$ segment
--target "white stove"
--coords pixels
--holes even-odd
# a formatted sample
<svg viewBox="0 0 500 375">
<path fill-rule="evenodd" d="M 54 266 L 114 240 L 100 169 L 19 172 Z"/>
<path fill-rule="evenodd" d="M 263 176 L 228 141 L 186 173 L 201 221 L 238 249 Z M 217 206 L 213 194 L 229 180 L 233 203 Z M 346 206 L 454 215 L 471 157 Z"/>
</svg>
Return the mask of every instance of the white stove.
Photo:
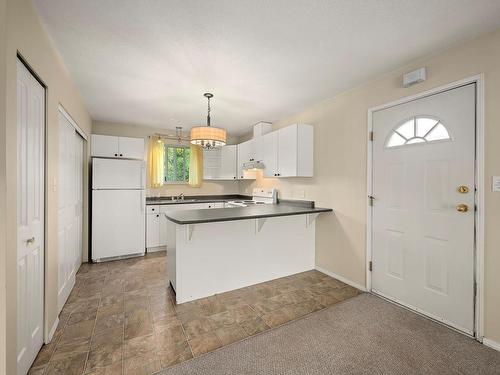
<svg viewBox="0 0 500 375">
<path fill-rule="evenodd" d="M 277 203 L 277 190 L 274 188 L 254 188 L 252 192 L 252 200 L 240 200 L 230 201 L 226 203 L 225 207 L 247 207 L 252 205 L 275 204 Z"/>
</svg>

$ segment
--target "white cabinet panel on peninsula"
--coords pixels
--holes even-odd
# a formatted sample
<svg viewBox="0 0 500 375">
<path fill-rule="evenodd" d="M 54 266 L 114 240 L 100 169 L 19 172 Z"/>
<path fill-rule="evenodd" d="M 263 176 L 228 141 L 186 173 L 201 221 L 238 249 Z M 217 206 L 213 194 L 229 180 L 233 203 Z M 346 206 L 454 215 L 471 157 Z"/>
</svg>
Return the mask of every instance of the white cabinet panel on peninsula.
<svg viewBox="0 0 500 375">
<path fill-rule="evenodd" d="M 93 134 L 91 140 L 91 156 L 96 157 L 124 158 L 133 159 L 144 159 L 145 149 L 144 139 L 142 138 L 121 137 L 115 136 L 99 135 Z"/>
</svg>

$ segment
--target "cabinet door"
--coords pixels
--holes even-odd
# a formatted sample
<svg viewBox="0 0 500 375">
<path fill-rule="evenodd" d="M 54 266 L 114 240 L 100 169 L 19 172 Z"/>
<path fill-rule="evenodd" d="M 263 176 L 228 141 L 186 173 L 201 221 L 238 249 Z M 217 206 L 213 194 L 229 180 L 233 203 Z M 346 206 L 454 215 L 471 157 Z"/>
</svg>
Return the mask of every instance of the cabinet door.
<svg viewBox="0 0 500 375">
<path fill-rule="evenodd" d="M 203 164 L 204 170 L 203 179 L 205 180 L 220 179 L 221 159 L 221 148 L 215 148 L 217 149 L 203 150 Z"/>
<path fill-rule="evenodd" d="M 118 141 L 119 145 L 118 149 L 120 157 L 134 159 L 139 159 L 144 160 L 145 152 L 144 139 L 142 138 L 118 137 Z"/>
<path fill-rule="evenodd" d="M 93 134 L 91 137 L 91 155 L 98 157 L 118 157 L 119 155 L 118 137 L 112 136 L 101 135 L 97 135 Z"/>
<path fill-rule="evenodd" d="M 237 145 L 228 145 L 230 146 L 225 146 L 221 148 L 220 158 L 221 164 L 220 163 L 219 177 L 220 179 L 229 180 L 237 178 Z"/>
<path fill-rule="evenodd" d="M 298 155 L 297 144 L 297 125 L 292 125 L 278 130 L 278 177 L 290 177 L 297 176 L 297 159 Z"/>
<path fill-rule="evenodd" d="M 238 145 L 237 157 L 238 163 L 238 176 L 241 180 L 245 178 L 245 174 L 243 172 L 243 163 L 254 160 L 254 144 L 253 140 L 249 140 Z"/>
<path fill-rule="evenodd" d="M 167 244 L 167 222 L 168 220 L 165 215 L 166 214 L 160 213 L 159 222 L 159 246 L 166 246 Z"/>
<path fill-rule="evenodd" d="M 265 177 L 273 177 L 277 176 L 278 172 L 278 131 L 275 131 L 260 137 L 261 138 L 260 142 L 262 146 L 261 149 L 261 159 L 265 167 L 263 173 Z"/>
<path fill-rule="evenodd" d="M 160 246 L 160 216 L 159 212 L 154 214 L 146 214 L 147 219 L 146 226 L 146 247 L 148 248 Z"/>
</svg>

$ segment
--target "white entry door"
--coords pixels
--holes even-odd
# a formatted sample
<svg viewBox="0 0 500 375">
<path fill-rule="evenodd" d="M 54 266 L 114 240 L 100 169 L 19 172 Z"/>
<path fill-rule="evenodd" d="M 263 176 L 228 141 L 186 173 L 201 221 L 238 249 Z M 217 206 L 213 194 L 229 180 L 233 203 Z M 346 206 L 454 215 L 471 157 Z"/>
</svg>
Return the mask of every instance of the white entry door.
<svg viewBox="0 0 500 375">
<path fill-rule="evenodd" d="M 474 334 L 474 263 L 475 183 L 475 83 L 375 112 L 373 116 L 374 139 L 373 144 L 373 252 L 372 291 L 445 323 L 470 335 Z"/>
<path fill-rule="evenodd" d="M 23 375 L 27 373 L 43 342 L 44 276 L 44 152 L 45 108 L 45 90 L 20 61 L 17 61 L 17 127 L 18 151 L 17 160 L 18 164 L 17 203 L 18 229 L 17 240 L 17 373 Z"/>
<path fill-rule="evenodd" d="M 59 176 L 58 239 L 58 306 L 59 312 L 64 305 L 75 283 L 75 276 L 81 263 L 82 253 L 82 233 L 83 223 L 82 218 L 83 204 L 83 140 L 77 132 L 65 113 L 59 111 Z"/>
</svg>

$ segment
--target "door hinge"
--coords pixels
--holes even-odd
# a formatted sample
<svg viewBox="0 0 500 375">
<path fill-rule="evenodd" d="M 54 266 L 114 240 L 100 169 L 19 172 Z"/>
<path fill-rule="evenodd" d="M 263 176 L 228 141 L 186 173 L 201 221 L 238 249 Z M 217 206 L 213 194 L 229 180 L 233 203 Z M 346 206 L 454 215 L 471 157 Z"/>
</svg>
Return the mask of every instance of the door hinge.
<svg viewBox="0 0 500 375">
<path fill-rule="evenodd" d="M 370 195 L 368 196 L 369 202 L 368 201 L 369 205 L 369 206 L 373 206 L 374 204 L 374 200 L 375 200 L 374 196 Z"/>
<path fill-rule="evenodd" d="M 372 141 L 374 140 L 374 135 L 373 131 L 370 131 L 369 134 L 369 140 Z"/>
<path fill-rule="evenodd" d="M 372 271 L 373 269 L 373 262 L 371 261 L 369 261 L 369 271 Z"/>
</svg>

